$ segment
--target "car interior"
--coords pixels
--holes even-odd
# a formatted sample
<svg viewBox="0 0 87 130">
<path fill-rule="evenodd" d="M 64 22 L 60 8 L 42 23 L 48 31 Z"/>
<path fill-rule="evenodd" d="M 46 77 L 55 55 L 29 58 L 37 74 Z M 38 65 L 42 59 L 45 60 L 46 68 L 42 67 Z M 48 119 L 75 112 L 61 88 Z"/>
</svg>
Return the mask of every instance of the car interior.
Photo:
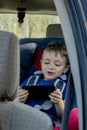
<svg viewBox="0 0 87 130">
<path fill-rule="evenodd" d="M 20 84 L 25 80 L 27 76 L 31 75 L 35 70 L 40 70 L 40 60 L 43 50 L 47 45 L 50 42 L 55 40 L 56 41 L 64 42 L 63 34 L 62 32 L 61 25 L 59 24 L 49 24 L 49 25 L 46 30 L 46 34 L 45 38 L 39 37 L 41 38 L 32 38 L 34 37 L 28 38 L 27 37 L 23 38 L 17 39 L 15 35 L 6 31 L 2 32 L 0 32 L 0 40 L 1 38 L 0 44 L 3 40 L 7 45 L 8 52 L 7 51 L 6 54 L 4 54 L 5 52 L 3 51 L 3 55 L 7 55 L 7 58 L 5 62 L 6 68 L 1 68 L 5 73 L 1 77 L 2 81 L 6 83 L 4 86 L 1 83 L 0 85 L 1 93 L 1 97 L 3 97 L 3 99 L 0 105 L 0 117 L 2 117 L 2 129 L 5 130 L 10 130 L 14 129 L 19 130 L 32 130 L 36 129 L 41 130 L 39 129 L 45 130 L 43 129 L 49 130 L 53 130 L 53 126 L 52 122 L 49 117 L 45 114 L 36 110 L 35 110 L 30 107 L 28 107 L 23 104 L 15 102 L 7 102 L 11 99 L 14 100 L 17 95 L 17 88 L 18 84 Z M 38 3 L 34 5 L 34 1 L 31 1 L 31 5 L 32 6 L 28 7 L 28 3 L 29 1 L 9 1 L 5 0 L 7 1 L 0 1 L 0 11 L 2 14 L 5 13 L 16 13 L 17 15 L 19 24 L 22 24 L 24 19 L 25 15 L 26 12 L 32 14 L 32 13 L 39 14 L 50 14 L 50 10 L 51 12 L 51 14 L 55 15 L 56 14 L 55 7 L 53 3 L 53 1 L 51 1 L 51 6 L 49 6 L 49 10 L 46 6 L 47 5 L 49 1 L 45 1 L 43 2 L 39 1 L 35 2 Z M 10 44 L 15 42 L 15 48 L 10 47 L 13 46 Z M 7 75 L 8 71 L 5 71 L 5 69 L 8 70 L 11 72 L 8 74 Z M 7 59 L 11 59 L 11 61 L 7 61 Z M 40 7 L 43 5 L 43 9 Z M 6 39 L 5 41 L 4 39 L 4 35 Z M 11 54 L 7 53 L 9 52 L 10 52 L 12 53 Z M 8 44 L 7 41 L 7 37 L 8 39 Z M 18 41 L 19 39 L 19 43 L 18 45 Z M 46 2 L 44 5 L 43 4 L 45 2 Z M 56 29 L 57 27 L 58 29 L 58 30 Z M 13 52 L 15 53 L 13 54 L 12 54 Z M 6 87 L 9 86 L 8 88 Z M 7 96 L 6 94 L 7 91 Z M 12 37 L 12 41 L 11 39 Z M 9 49 L 8 47 L 9 45 Z M 6 78 L 6 82 L 5 80 Z M 8 86 L 7 84 L 8 82 Z M 20 119 L 20 123 L 19 121 Z M 24 121 L 25 119 L 25 123 Z M 39 126 L 38 124 L 39 122 Z"/>
</svg>

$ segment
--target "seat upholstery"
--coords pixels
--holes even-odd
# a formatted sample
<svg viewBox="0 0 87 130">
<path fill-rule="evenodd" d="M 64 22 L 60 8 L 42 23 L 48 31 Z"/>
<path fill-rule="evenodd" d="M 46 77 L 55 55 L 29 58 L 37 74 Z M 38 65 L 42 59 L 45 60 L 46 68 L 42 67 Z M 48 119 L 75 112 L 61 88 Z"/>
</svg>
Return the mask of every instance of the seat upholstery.
<svg viewBox="0 0 87 130">
<path fill-rule="evenodd" d="M 49 24 L 47 28 L 46 35 L 47 38 L 54 38 L 52 37 L 59 38 L 63 38 L 63 33 L 61 28 L 61 24 Z"/>
<path fill-rule="evenodd" d="M 20 83 L 24 81 L 24 78 L 25 80 L 29 72 L 29 68 L 30 68 L 33 62 L 35 56 L 36 46 L 37 48 L 37 43 L 31 42 L 33 43 L 21 44 L 20 47 Z"/>
<path fill-rule="evenodd" d="M 11 33 L 6 32 L 2 31 L 0 31 L 0 97 L 6 98 L 7 97 L 12 98 L 10 99 L 14 99 L 17 93 L 17 87 L 19 84 L 19 49 L 18 40 L 16 36 Z"/>
<path fill-rule="evenodd" d="M 51 120 L 46 114 L 34 108 L 28 106 L 21 103 L 13 102 L 9 102 L 7 103 L 0 103 L 0 113 L 2 128 L 2 130 L 53 130 L 53 128 Z"/>
<path fill-rule="evenodd" d="M 40 130 L 52 130 L 53 128 L 52 122 L 50 118 L 44 113 L 39 111 L 34 108 L 28 106 L 24 104 L 14 101 L 4 102 L 6 101 L 1 99 L 9 98 L 13 100 L 15 99 L 17 93 L 17 89 L 19 84 L 19 65 L 19 47 L 18 38 L 12 33 L 0 31 L 0 121 L 2 129 L 3 130 Z"/>
</svg>

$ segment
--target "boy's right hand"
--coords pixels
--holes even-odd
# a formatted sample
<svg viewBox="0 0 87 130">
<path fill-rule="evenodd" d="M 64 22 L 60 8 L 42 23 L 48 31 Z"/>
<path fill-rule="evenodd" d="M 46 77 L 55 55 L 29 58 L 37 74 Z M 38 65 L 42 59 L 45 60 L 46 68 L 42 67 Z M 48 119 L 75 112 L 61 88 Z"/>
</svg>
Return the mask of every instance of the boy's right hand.
<svg viewBox="0 0 87 130">
<path fill-rule="evenodd" d="M 17 97 L 19 102 L 24 103 L 26 100 L 29 94 L 29 92 L 27 90 L 23 89 L 20 87 L 18 89 L 18 97 Z"/>
</svg>

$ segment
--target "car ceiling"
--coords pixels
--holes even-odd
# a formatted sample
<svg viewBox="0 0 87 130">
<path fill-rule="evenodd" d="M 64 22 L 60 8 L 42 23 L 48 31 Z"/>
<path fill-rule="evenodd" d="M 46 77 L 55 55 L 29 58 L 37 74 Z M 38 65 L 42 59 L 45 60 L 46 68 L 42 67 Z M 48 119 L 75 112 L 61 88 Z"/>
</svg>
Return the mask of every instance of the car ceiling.
<svg viewBox="0 0 87 130">
<path fill-rule="evenodd" d="M 56 9 L 54 4 L 54 0 L 0 0 L 0 12 L 3 13 L 17 13 L 17 9 L 22 9 L 23 7 L 24 11 L 25 9 L 27 13 L 40 14 L 56 14 Z"/>
</svg>

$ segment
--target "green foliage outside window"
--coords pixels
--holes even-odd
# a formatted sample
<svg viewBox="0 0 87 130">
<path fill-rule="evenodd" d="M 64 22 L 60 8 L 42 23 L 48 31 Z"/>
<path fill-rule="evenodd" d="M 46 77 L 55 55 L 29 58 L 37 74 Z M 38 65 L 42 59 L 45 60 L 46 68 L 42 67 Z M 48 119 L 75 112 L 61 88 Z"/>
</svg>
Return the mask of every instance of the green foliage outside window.
<svg viewBox="0 0 87 130">
<path fill-rule="evenodd" d="M 40 15 L 26 14 L 24 20 L 23 24 L 21 26 L 18 22 L 17 14 L 0 14 L 0 30 L 3 30 L 15 33 L 19 38 L 28 37 L 39 38 L 46 37 L 46 29 L 49 24 L 54 23 L 60 23 L 60 21 L 58 17 L 59 16 L 45 15 Z"/>
</svg>

